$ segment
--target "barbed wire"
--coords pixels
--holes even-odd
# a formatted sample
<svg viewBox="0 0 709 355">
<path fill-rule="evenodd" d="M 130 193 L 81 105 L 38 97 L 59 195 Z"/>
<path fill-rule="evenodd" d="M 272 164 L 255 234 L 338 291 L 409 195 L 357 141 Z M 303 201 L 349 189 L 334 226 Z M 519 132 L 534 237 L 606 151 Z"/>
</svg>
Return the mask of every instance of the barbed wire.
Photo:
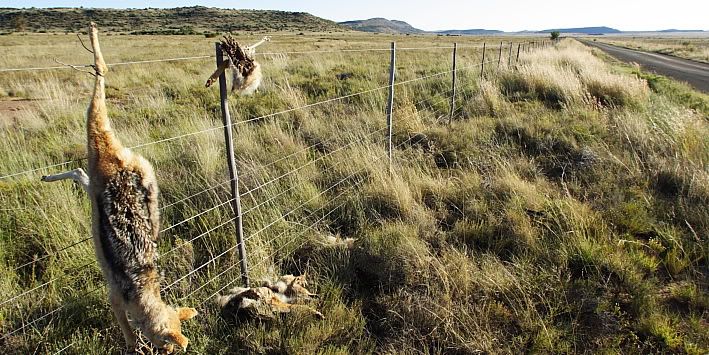
<svg viewBox="0 0 709 355">
<path fill-rule="evenodd" d="M 53 355 L 56 355 L 60 354 L 66 350 L 71 347 L 76 343 L 74 342 L 73 342 L 68 345 L 64 347 L 53 353 Z"/>
<path fill-rule="evenodd" d="M 234 126 L 265 119 L 292 112 L 299 110 L 317 106 L 332 102 L 334 102 L 353 97 L 381 90 L 387 89 L 389 85 L 380 87 L 359 92 L 343 96 L 332 98 L 317 102 L 289 109 L 232 123 L 232 126 Z M 136 149 L 184 138 L 225 128 L 226 124 L 197 131 L 183 134 L 158 140 L 136 145 L 128 148 L 131 149 Z M 0 180 L 31 173 L 38 171 L 65 165 L 86 160 L 86 156 L 82 158 L 68 161 L 61 163 L 43 167 L 23 171 L 11 174 L 0 176 Z"/>
<path fill-rule="evenodd" d="M 191 199 L 204 193 L 225 185 L 229 183 L 232 180 L 227 180 L 214 185 L 179 200 L 168 204 L 162 207 L 161 206 L 161 210 L 168 208 Z M 308 151 L 313 148 L 317 147 L 321 143 L 317 143 L 310 145 L 296 151 L 278 159 L 267 164 L 259 167 L 256 169 L 264 170 L 269 167 L 303 152 Z M 240 175 L 240 179 L 251 174 L 255 173 L 255 168 L 254 170 Z"/>
<path fill-rule="evenodd" d="M 223 226 L 228 222 L 235 221 L 236 217 L 230 219 L 226 222 L 211 230 L 191 239 L 186 243 L 176 246 L 167 252 L 161 255 L 161 257 L 171 253 L 180 248 L 184 246 L 188 243 L 191 243 L 207 234 L 212 231 Z M 246 215 L 259 207 L 264 204 L 273 200 L 278 196 L 283 194 L 288 191 L 292 190 L 296 185 L 292 186 L 292 187 L 260 204 L 245 211 L 241 213 L 242 219 Z M 381 129 L 368 134 L 361 138 L 366 138 L 370 137 L 375 134 L 383 131 L 385 129 Z M 334 151 L 322 156 L 315 160 L 311 161 L 312 162 L 319 160 L 325 157 L 330 156 L 334 153 Z M 346 146 L 350 146 L 358 141 L 354 141 Z M 229 202 L 233 201 L 232 198 Z"/>
</svg>

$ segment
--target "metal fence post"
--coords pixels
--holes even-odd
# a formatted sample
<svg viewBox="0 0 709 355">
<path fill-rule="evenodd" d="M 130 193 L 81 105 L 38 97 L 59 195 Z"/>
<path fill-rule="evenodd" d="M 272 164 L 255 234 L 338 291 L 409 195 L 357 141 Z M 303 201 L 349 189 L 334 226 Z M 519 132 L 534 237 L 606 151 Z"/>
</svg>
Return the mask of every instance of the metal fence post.
<svg viewBox="0 0 709 355">
<path fill-rule="evenodd" d="M 456 87 L 457 69 L 457 43 L 454 43 L 453 49 L 452 66 L 452 91 L 450 109 L 450 113 L 448 123 L 451 124 L 455 108 Z"/>
<path fill-rule="evenodd" d="M 387 149 L 388 156 L 389 162 L 389 166 L 390 174 L 392 171 L 392 157 L 393 153 L 392 151 L 393 115 L 394 86 L 395 78 L 396 56 L 396 42 L 392 42 L 391 45 L 390 73 L 389 82 L 389 91 L 387 111 L 387 126 L 388 130 Z"/>
<path fill-rule="evenodd" d="M 501 56 L 502 52 L 503 42 L 501 41 L 499 49 L 498 58 L 497 68 L 498 66 L 498 69 L 501 63 Z"/>
<path fill-rule="evenodd" d="M 231 204 L 235 214 L 235 224 L 237 233 L 236 238 L 239 252 L 242 280 L 245 286 L 249 287 L 248 267 L 247 258 L 243 235 L 243 229 L 238 176 L 235 160 L 233 144 L 232 125 L 228 105 L 226 75 L 223 71 L 219 77 L 220 102 L 224 127 L 224 133 L 226 148 L 226 155 L 230 179 L 232 198 Z M 220 67 L 223 61 L 223 52 L 220 43 L 216 43 L 216 61 L 217 67 Z"/>
<path fill-rule="evenodd" d="M 480 78 L 483 79 L 484 75 L 485 54 L 486 50 L 486 43 L 483 43 L 483 50 L 482 54 L 481 67 Z"/>
</svg>

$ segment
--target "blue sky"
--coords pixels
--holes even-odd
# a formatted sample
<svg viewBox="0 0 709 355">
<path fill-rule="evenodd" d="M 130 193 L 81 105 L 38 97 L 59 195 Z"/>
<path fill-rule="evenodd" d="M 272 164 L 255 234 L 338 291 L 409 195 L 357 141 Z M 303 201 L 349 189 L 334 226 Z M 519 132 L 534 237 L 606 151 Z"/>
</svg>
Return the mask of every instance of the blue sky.
<svg viewBox="0 0 709 355">
<path fill-rule="evenodd" d="M 655 30 L 672 28 L 709 30 L 709 0 L 675 0 L 671 1 L 645 0 L 598 0 L 576 1 L 551 0 L 537 1 L 511 0 L 400 0 L 394 1 L 372 0 L 316 0 L 204 1 L 162 0 L 156 1 L 116 0 L 87 1 L 65 0 L 46 1 L 36 0 L 2 0 L 0 7 L 101 7 L 124 8 L 167 7 L 200 5 L 225 8 L 270 9 L 308 12 L 318 16 L 337 21 L 382 17 L 406 21 L 416 27 L 426 30 L 481 28 L 511 31 L 569 27 L 608 26 L 624 30 Z"/>
</svg>

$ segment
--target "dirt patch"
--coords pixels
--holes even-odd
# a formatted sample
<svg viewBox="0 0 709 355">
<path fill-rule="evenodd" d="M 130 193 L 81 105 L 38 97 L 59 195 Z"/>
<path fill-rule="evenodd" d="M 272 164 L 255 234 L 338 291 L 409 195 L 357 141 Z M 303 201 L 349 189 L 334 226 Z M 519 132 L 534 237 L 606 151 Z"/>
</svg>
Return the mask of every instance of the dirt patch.
<svg viewBox="0 0 709 355">
<path fill-rule="evenodd" d="M 36 105 L 36 100 L 26 99 L 16 99 L 14 100 L 0 100 L 0 127 L 15 125 L 21 118 L 22 114 L 26 112 L 33 109 Z"/>
</svg>

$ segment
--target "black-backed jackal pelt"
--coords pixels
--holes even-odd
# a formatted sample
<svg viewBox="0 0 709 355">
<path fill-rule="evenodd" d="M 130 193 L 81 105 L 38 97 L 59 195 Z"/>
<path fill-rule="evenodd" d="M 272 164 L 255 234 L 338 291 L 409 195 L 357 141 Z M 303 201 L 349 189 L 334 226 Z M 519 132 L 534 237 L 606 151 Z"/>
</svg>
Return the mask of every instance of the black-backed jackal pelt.
<svg viewBox="0 0 709 355">
<path fill-rule="evenodd" d="M 323 314 L 311 307 L 300 302 L 306 301 L 318 296 L 308 291 L 306 276 L 284 275 L 274 282 L 267 280 L 263 281 L 260 287 L 249 288 L 245 287 L 236 287 L 228 290 L 226 294 L 218 297 L 216 301 L 222 310 L 222 315 L 234 315 L 262 319 L 273 319 L 279 314 L 288 313 L 295 311 L 304 312 L 319 319 L 324 319 Z"/>
<path fill-rule="evenodd" d="M 97 26 L 92 22 L 89 33 L 95 61 L 95 86 L 87 114 L 88 177 L 81 169 L 43 178 L 44 182 L 70 178 L 80 183 L 88 191 L 92 206 L 92 231 L 96 255 L 109 287 L 109 300 L 125 339 L 129 352 L 135 349 L 137 339 L 129 324 L 128 317 L 157 348 L 172 352 L 175 344 L 185 350 L 189 340 L 182 334 L 180 322 L 195 316 L 197 312 L 192 308 L 173 308 L 163 302 L 160 295 L 160 278 L 157 268 L 157 240 L 159 229 L 158 188 L 152 165 L 141 156 L 124 147 L 114 133 L 108 119 L 105 98 L 105 76 L 108 69 L 104 61 L 99 44 Z"/>
<path fill-rule="evenodd" d="M 207 81 L 205 86 L 210 87 L 227 68 L 232 68 L 233 77 L 231 90 L 241 95 L 251 95 L 257 90 L 261 83 L 262 79 L 261 65 L 254 59 L 256 48 L 266 42 L 270 41 L 270 37 L 266 36 L 258 42 L 246 47 L 241 47 L 237 41 L 233 39 L 230 35 L 226 35 L 222 41 L 222 48 L 228 56 L 228 59 L 223 62 L 221 66 L 217 68 Z"/>
</svg>

